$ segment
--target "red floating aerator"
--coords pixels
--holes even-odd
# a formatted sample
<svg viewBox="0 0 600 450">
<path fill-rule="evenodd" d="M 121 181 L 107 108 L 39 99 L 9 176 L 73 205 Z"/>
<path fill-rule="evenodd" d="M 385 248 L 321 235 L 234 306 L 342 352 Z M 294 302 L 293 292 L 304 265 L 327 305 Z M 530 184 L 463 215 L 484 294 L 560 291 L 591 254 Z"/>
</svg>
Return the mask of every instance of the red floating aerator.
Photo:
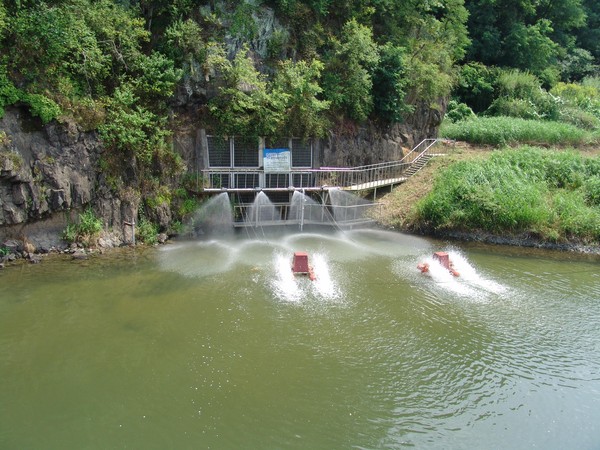
<svg viewBox="0 0 600 450">
<path fill-rule="evenodd" d="M 295 275 L 306 275 L 312 280 L 316 279 L 313 269 L 309 264 L 308 259 L 308 254 L 304 252 L 294 252 L 292 270 Z"/>
<path fill-rule="evenodd" d="M 448 253 L 444 252 L 435 252 L 433 255 L 434 259 L 438 260 L 440 264 L 446 269 L 453 275 L 457 277 L 459 276 L 459 272 L 455 270 L 452 262 L 450 261 Z M 421 263 L 416 266 L 423 274 L 429 272 L 430 267 L 428 263 Z"/>
</svg>

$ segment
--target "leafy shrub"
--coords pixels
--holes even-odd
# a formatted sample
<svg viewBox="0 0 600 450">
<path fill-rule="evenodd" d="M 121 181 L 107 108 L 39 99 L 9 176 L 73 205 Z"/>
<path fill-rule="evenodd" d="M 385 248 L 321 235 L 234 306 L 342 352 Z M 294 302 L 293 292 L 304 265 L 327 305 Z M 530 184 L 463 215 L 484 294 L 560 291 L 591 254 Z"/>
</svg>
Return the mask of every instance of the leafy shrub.
<svg viewBox="0 0 600 450">
<path fill-rule="evenodd" d="M 388 44 L 380 48 L 380 59 L 373 75 L 374 112 L 380 117 L 389 122 L 401 122 L 404 114 L 411 111 L 412 107 L 406 103 L 406 89 L 408 81 L 405 76 L 406 67 L 405 60 L 405 49 Z"/>
<path fill-rule="evenodd" d="M 563 100 L 569 104 L 580 107 L 587 108 L 594 102 L 600 101 L 600 91 L 595 87 L 588 85 L 572 83 L 559 83 L 552 88 L 551 92 L 553 95 L 560 96 Z"/>
<path fill-rule="evenodd" d="M 107 119 L 104 125 L 99 128 L 100 135 L 107 146 L 112 149 L 120 151 L 129 156 L 135 156 L 141 165 L 150 165 L 154 154 L 161 148 L 166 147 L 166 139 L 169 134 L 162 119 L 151 111 L 142 107 L 137 104 L 139 99 L 135 96 L 133 86 L 123 85 L 116 90 L 108 108 Z"/>
<path fill-rule="evenodd" d="M 5 64 L 0 59 L 0 119 L 4 113 L 4 107 L 13 104 L 19 100 L 21 93 L 8 78 L 7 73 L 7 68 Z"/>
<path fill-rule="evenodd" d="M 448 105 L 445 117 L 452 122 L 456 122 L 476 117 L 473 111 L 469 106 L 464 103 L 460 103 L 454 100 L 451 100 Z"/>
<path fill-rule="evenodd" d="M 499 75 L 496 80 L 496 93 L 497 97 L 492 103 L 486 113 L 489 115 L 502 115 L 529 119 L 540 118 L 551 120 L 556 120 L 559 115 L 559 100 L 542 88 L 540 81 L 535 75 L 517 70 L 498 70 Z"/>
<path fill-rule="evenodd" d="M 501 97 L 493 101 L 492 103 L 486 112 L 487 115 L 496 116 L 503 116 L 527 119 L 541 119 L 534 104 L 529 100 L 518 98 Z"/>
<path fill-rule="evenodd" d="M 262 74 L 255 68 L 247 47 L 245 47 L 237 54 L 232 62 L 225 59 L 221 61 L 221 67 L 225 80 L 225 85 L 220 88 L 220 95 L 212 99 L 209 104 L 210 112 L 217 121 L 222 134 L 248 136 L 272 136 L 277 135 L 286 119 L 286 109 L 290 95 L 282 90 L 272 86 Z"/>
<path fill-rule="evenodd" d="M 563 107 L 560 111 L 560 121 L 567 123 L 586 130 L 593 130 L 600 129 L 600 119 L 593 114 L 582 109 L 574 107 Z"/>
<path fill-rule="evenodd" d="M 88 208 L 78 215 L 78 223 L 69 223 L 63 232 L 63 239 L 69 243 L 78 242 L 87 246 L 91 244 L 99 232 L 102 231 L 103 227 L 101 220 L 96 217 L 92 209 Z"/>
<path fill-rule="evenodd" d="M 172 194 L 167 186 L 161 185 L 157 185 L 152 194 L 146 196 L 145 202 L 147 206 L 151 209 L 156 209 L 162 205 L 166 205 L 171 204 Z"/>
<path fill-rule="evenodd" d="M 533 74 L 515 69 L 508 70 L 499 70 L 497 79 L 496 80 L 496 92 L 499 97 L 505 97 L 527 99 L 533 100 L 539 93 L 541 86 L 538 78 Z"/>
<path fill-rule="evenodd" d="M 565 83 L 559 83 L 552 89 L 551 93 L 559 97 L 564 102 L 564 106 L 561 110 L 561 119 L 565 121 L 587 129 L 596 129 L 600 128 L 600 88 L 596 87 L 593 83 L 589 82 L 587 84 Z"/>
<path fill-rule="evenodd" d="M 136 228 L 136 238 L 137 240 L 146 244 L 153 245 L 158 242 L 158 226 L 142 216 L 139 221 Z"/>
<path fill-rule="evenodd" d="M 61 114 L 61 110 L 58 104 L 51 99 L 41 94 L 27 94 L 21 99 L 29 104 L 32 115 L 39 117 L 42 121 L 45 124 L 54 119 L 58 118 Z"/>
<path fill-rule="evenodd" d="M 281 65 L 273 83 L 274 90 L 287 93 L 286 117 L 283 122 L 283 128 L 290 135 L 302 137 L 325 136 L 329 123 L 325 115 L 331 103 L 327 102 L 318 98 L 322 92 L 319 82 L 324 65 L 316 59 L 309 62 L 303 61 L 294 62 L 285 60 Z"/>
<path fill-rule="evenodd" d="M 373 110 L 374 102 L 372 93 L 373 83 L 372 72 L 376 67 L 380 59 L 378 46 L 373 39 L 372 29 L 360 24 L 353 18 L 345 24 L 342 31 L 342 41 L 334 41 L 334 49 L 326 64 L 326 69 L 323 81 L 324 93 L 327 100 L 331 101 L 332 107 L 349 118 L 360 122 L 366 120 Z"/>
<path fill-rule="evenodd" d="M 479 113 L 485 111 L 490 105 L 494 98 L 495 71 L 480 63 L 472 62 L 462 66 L 459 73 L 457 86 L 453 92 L 460 100 L 468 105 L 475 111 Z"/>
<path fill-rule="evenodd" d="M 589 87 L 593 87 L 599 91 L 600 91 L 600 76 L 589 76 L 584 78 L 581 82 L 582 86 Z"/>
</svg>

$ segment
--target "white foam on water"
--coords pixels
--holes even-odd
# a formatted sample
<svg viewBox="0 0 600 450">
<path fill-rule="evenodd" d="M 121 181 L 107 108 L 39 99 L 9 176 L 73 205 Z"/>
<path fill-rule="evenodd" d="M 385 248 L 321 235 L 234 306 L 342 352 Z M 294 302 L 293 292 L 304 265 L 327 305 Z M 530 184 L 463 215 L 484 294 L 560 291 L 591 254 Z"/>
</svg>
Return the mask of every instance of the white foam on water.
<svg viewBox="0 0 600 450">
<path fill-rule="evenodd" d="M 420 285 L 430 285 L 441 291 L 452 294 L 475 301 L 487 301 L 491 298 L 506 292 L 507 288 L 494 280 L 487 277 L 480 273 L 468 260 L 462 253 L 454 249 L 446 250 L 453 265 L 454 270 L 458 272 L 459 276 L 455 276 L 447 269 L 432 255 L 423 256 L 416 262 L 413 260 L 404 264 L 414 264 L 415 268 L 409 271 L 401 269 L 399 264 L 396 264 L 396 272 L 401 276 L 409 276 L 414 277 Z M 429 266 L 429 271 L 422 275 L 416 267 L 417 263 L 427 263 Z"/>
<path fill-rule="evenodd" d="M 271 278 L 267 280 L 267 283 L 276 298 L 285 302 L 308 304 L 314 305 L 315 303 L 322 304 L 339 301 L 342 297 L 341 291 L 331 274 L 327 257 L 321 253 L 309 254 L 309 262 L 313 269 L 316 276 L 316 280 L 312 280 L 307 276 L 295 276 L 292 270 L 292 254 L 274 253 L 273 260 L 273 269 Z"/>
<path fill-rule="evenodd" d="M 273 276 L 269 281 L 272 288 L 273 292 L 278 299 L 289 302 L 299 302 L 302 298 L 304 293 L 300 288 L 295 276 L 292 271 L 290 256 L 278 253 L 273 257 Z"/>
<path fill-rule="evenodd" d="M 430 256 L 425 259 L 425 261 L 429 266 L 429 271 L 428 273 L 436 285 L 444 290 L 452 292 L 461 296 L 472 297 L 476 297 L 476 291 L 461 280 L 460 277 L 455 277 L 449 270 L 442 266 L 438 260 Z M 460 273 L 460 269 L 455 265 L 455 269 Z M 451 262 L 452 260 L 452 256 L 450 256 Z"/>
<path fill-rule="evenodd" d="M 235 264 L 237 252 L 234 247 L 220 240 L 206 240 L 208 241 L 184 242 L 162 247 L 159 253 L 159 263 L 162 270 L 177 273 L 186 277 L 198 277 L 209 276 L 230 271 Z M 201 261 L 211 261 L 211 264 L 202 264 Z"/>
<path fill-rule="evenodd" d="M 320 253 L 313 254 L 312 262 L 313 268 L 316 278 L 313 282 L 313 290 L 318 297 L 328 300 L 335 300 L 341 298 L 341 293 L 339 287 L 335 282 L 331 276 L 328 260 L 324 254 Z"/>
<path fill-rule="evenodd" d="M 478 272 L 476 268 L 472 265 L 462 253 L 458 251 L 452 250 L 448 252 L 451 260 L 453 263 L 455 268 L 459 273 L 461 278 L 467 283 L 481 290 L 496 294 L 501 294 L 507 292 L 507 287 L 492 279 L 486 277 Z"/>
</svg>

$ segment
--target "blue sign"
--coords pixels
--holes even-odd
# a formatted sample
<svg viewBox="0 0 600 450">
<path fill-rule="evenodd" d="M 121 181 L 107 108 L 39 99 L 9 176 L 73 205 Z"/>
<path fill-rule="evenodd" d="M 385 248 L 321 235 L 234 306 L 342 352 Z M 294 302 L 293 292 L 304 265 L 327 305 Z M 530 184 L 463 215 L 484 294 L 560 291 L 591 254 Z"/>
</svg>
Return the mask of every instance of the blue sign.
<svg viewBox="0 0 600 450">
<path fill-rule="evenodd" d="M 265 148 L 263 153 L 264 167 L 264 172 L 287 172 L 291 170 L 291 157 L 289 148 Z"/>
</svg>

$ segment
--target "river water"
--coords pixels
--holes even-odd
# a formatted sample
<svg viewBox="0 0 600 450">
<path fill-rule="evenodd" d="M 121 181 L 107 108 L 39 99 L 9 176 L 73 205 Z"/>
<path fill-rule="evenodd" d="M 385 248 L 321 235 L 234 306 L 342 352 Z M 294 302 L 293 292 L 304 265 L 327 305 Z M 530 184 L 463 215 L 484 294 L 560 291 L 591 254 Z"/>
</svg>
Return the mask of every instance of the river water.
<svg viewBox="0 0 600 450">
<path fill-rule="evenodd" d="M 395 448 L 454 449 L 599 449 L 600 437 L 600 259 L 570 254 L 441 242 L 386 231 L 361 230 L 334 233 L 268 234 L 176 242 L 159 248 L 123 250 L 81 261 L 55 257 L 40 264 L 11 267 L 0 274 L 0 448 L 5 449 L 189 449 L 370 449 Z M 293 278 L 290 268 L 294 251 L 307 251 L 318 279 Z M 461 275 L 455 278 L 432 259 L 433 251 L 447 251 Z M 431 263 L 430 274 L 421 274 L 415 267 L 421 262 Z"/>
</svg>

